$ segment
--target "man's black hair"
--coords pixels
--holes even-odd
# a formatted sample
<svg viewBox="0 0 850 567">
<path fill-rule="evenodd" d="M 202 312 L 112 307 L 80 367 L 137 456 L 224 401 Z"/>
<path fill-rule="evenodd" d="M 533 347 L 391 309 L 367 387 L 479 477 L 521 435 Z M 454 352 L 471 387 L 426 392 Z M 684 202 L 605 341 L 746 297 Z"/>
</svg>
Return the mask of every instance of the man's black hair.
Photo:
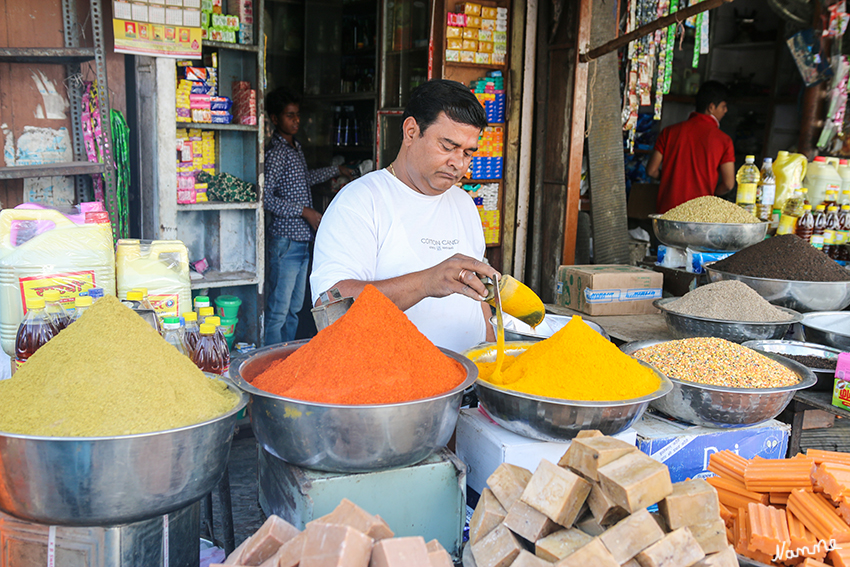
<svg viewBox="0 0 850 567">
<path fill-rule="evenodd" d="M 283 112 L 287 105 L 292 104 L 300 104 L 301 100 L 298 94 L 285 87 L 280 87 L 266 94 L 265 103 L 265 109 L 270 116 L 277 116 Z"/>
<path fill-rule="evenodd" d="M 411 116 L 415 119 L 420 129 L 420 136 L 432 124 L 436 121 L 440 112 L 445 112 L 450 119 L 456 122 L 473 126 L 482 129 L 488 126 L 485 112 L 482 105 L 466 86 L 461 83 L 449 80 L 435 79 L 422 84 L 413 91 L 403 114 L 402 121 Z"/>
<path fill-rule="evenodd" d="M 700 88 L 696 96 L 696 111 L 700 113 L 706 112 L 710 104 L 718 105 L 724 101 L 728 101 L 729 95 L 729 91 L 727 87 L 718 81 L 706 81 Z"/>
</svg>

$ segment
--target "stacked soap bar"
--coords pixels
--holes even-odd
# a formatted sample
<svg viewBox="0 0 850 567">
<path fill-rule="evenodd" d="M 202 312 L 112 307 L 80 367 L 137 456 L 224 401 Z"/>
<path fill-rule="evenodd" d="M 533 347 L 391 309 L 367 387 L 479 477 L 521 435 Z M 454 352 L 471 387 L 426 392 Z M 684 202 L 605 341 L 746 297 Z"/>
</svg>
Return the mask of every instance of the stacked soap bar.
<svg viewBox="0 0 850 567">
<path fill-rule="evenodd" d="M 783 563 L 813 566 L 826 565 L 850 567 L 850 454 L 810 449 L 804 454 L 788 459 L 745 459 L 727 450 L 711 455 L 708 470 L 718 475 L 706 480 L 717 489 L 728 540 L 734 545 L 738 553 L 765 564 L 777 564 L 772 559 L 779 557 Z"/>
<path fill-rule="evenodd" d="M 484 107 L 488 122 L 493 123 L 503 123 L 505 120 L 505 100 L 504 79 L 501 71 L 491 71 L 485 76 L 471 82 L 470 86 L 476 97 Z"/>
<path fill-rule="evenodd" d="M 725 567 L 738 565 L 736 553 L 728 544 L 715 490 L 702 479 L 672 484 L 667 466 L 638 451 L 634 446 L 596 431 L 586 431 L 579 434 L 557 465 L 543 459 L 534 473 L 515 465 L 503 464 L 489 478 L 470 522 L 470 544 L 477 567 L 544 567 L 554 564 L 558 567 Z M 651 515 L 646 508 L 658 504 L 659 513 Z"/>
<path fill-rule="evenodd" d="M 473 155 L 470 166 L 471 179 L 498 179 L 502 178 L 503 164 L 504 140 L 503 128 L 500 126 L 494 126 L 490 127 L 486 127 L 479 138 L 478 149 Z"/>
<path fill-rule="evenodd" d="M 210 567 L 237 566 L 287 567 L 334 566 L 357 567 L 452 567 L 452 559 L 436 539 L 426 543 L 422 537 L 410 537 L 394 538 L 394 533 L 380 516 L 370 514 L 347 499 L 343 499 L 339 506 L 330 514 L 308 523 L 304 531 L 300 531 L 279 517 L 272 515 L 255 534 L 247 539 L 221 564 L 214 564 Z"/>
<path fill-rule="evenodd" d="M 484 6 L 471 2 L 457 4 L 455 13 L 448 13 L 446 33 L 446 61 L 487 65 L 505 65 L 507 50 L 507 23 L 508 13 L 507 8 Z"/>
</svg>

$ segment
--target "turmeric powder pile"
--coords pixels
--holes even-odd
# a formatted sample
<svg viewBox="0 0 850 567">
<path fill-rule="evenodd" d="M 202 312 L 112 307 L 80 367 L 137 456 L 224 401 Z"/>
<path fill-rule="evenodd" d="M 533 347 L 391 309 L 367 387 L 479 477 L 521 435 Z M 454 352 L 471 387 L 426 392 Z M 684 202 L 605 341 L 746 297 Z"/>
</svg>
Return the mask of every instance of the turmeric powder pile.
<svg viewBox="0 0 850 567">
<path fill-rule="evenodd" d="M 9 379 L 0 382 L 0 432 L 59 437 L 91 437 L 123 435 L 161 431 L 201 423 L 233 410 L 239 398 L 223 381 L 207 377 L 185 356 L 168 343 L 144 320 L 113 296 L 107 295 L 97 301 L 77 320 L 43 346 Z"/>
<path fill-rule="evenodd" d="M 493 374 L 495 363 L 477 363 L 480 379 L 514 391 L 538 396 L 568 400 L 593 401 L 616 401 L 636 398 L 650 394 L 660 387 L 660 379 L 656 374 L 624 353 L 585 323 L 581 317 L 576 316 L 565 326 L 548 339 L 536 343 L 516 357 L 506 356 L 500 378 L 494 379 Z"/>
</svg>

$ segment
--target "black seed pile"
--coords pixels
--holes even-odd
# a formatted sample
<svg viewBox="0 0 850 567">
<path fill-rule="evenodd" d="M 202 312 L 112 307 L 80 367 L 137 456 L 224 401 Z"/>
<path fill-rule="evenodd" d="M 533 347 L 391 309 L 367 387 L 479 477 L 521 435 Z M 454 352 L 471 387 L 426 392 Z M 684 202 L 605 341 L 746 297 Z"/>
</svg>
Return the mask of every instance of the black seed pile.
<svg viewBox="0 0 850 567">
<path fill-rule="evenodd" d="M 794 355 L 783 353 L 777 353 L 786 358 L 791 359 L 809 368 L 816 369 L 835 370 L 837 365 L 837 359 L 830 359 L 818 356 L 804 355 Z"/>
<path fill-rule="evenodd" d="M 823 253 L 795 235 L 782 235 L 767 239 L 743 249 L 728 257 L 715 263 L 712 267 L 721 271 L 746 276 L 787 280 L 821 282 L 850 281 L 850 272 Z"/>
</svg>

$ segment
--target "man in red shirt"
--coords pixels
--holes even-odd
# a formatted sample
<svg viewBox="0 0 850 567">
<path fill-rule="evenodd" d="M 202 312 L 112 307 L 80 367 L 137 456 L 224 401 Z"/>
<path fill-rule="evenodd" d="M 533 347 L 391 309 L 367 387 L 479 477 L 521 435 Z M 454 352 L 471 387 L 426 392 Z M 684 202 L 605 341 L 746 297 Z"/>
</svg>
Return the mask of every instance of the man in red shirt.
<svg viewBox="0 0 850 567">
<path fill-rule="evenodd" d="M 730 137 L 719 129 L 720 121 L 727 111 L 728 88 L 716 81 L 707 81 L 701 87 L 696 97 L 696 111 L 692 112 L 688 120 L 663 129 L 656 143 L 646 169 L 647 175 L 660 180 L 656 212 L 662 214 L 685 202 L 698 197 L 725 194 L 735 187 L 735 159 L 733 143 Z"/>
</svg>

